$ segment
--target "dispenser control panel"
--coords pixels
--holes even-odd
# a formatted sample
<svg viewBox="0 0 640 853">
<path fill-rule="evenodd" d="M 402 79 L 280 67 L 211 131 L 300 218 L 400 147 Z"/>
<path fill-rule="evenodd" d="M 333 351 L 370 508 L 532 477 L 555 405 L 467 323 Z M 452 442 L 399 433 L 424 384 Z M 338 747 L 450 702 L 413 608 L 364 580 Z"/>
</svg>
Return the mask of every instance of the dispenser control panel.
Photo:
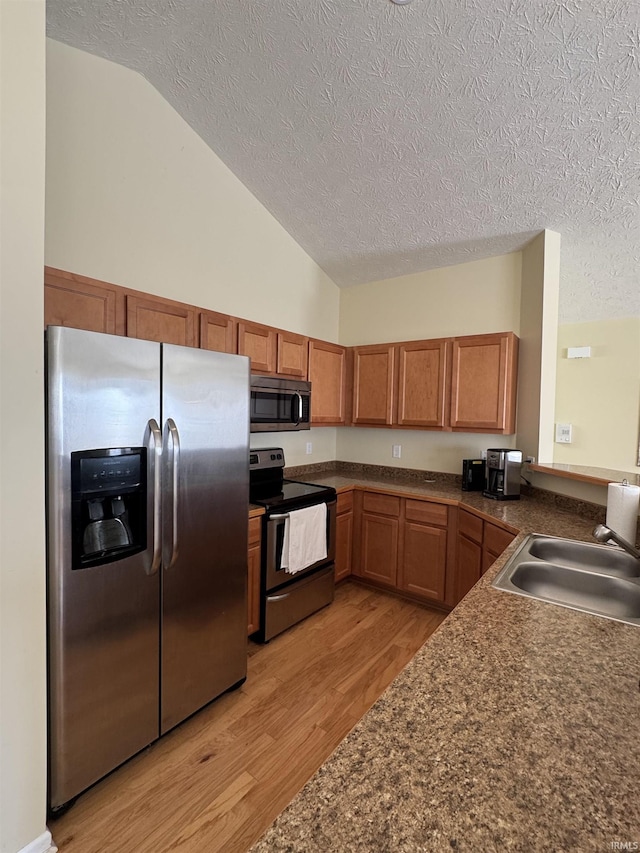
<svg viewBox="0 0 640 853">
<path fill-rule="evenodd" d="M 138 452 L 114 456 L 85 457 L 80 459 L 80 492 L 122 490 L 136 488 L 140 485 L 141 465 L 141 458 Z"/>
</svg>

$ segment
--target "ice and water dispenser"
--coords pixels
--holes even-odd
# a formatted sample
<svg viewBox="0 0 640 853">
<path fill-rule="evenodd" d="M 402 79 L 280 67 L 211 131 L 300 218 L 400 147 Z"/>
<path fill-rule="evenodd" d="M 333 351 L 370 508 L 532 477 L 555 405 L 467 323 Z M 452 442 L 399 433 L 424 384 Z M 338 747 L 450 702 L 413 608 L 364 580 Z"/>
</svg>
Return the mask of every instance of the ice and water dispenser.
<svg viewBox="0 0 640 853">
<path fill-rule="evenodd" d="M 146 549 L 146 447 L 124 447 L 71 452 L 72 520 L 72 569 L 81 569 L 116 561 Z"/>
</svg>

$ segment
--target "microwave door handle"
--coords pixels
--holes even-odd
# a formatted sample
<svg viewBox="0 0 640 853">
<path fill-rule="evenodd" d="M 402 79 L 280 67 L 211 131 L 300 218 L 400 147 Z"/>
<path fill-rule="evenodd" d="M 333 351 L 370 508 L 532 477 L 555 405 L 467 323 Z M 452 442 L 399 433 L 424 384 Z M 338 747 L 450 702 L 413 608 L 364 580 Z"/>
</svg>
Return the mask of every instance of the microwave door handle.
<svg viewBox="0 0 640 853">
<path fill-rule="evenodd" d="M 292 417 L 296 424 L 298 424 L 301 422 L 303 413 L 303 406 L 302 395 L 298 392 L 294 392 L 292 398 L 292 410 L 295 405 L 295 398 L 297 398 L 297 413 L 293 411 Z"/>
</svg>

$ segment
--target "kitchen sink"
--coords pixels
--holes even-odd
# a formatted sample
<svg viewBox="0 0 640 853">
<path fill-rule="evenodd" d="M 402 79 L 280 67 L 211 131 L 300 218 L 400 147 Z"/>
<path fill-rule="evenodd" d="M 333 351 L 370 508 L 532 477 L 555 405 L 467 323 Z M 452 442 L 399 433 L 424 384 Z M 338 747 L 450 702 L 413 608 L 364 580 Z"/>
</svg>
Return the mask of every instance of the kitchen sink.
<svg viewBox="0 0 640 853">
<path fill-rule="evenodd" d="M 532 542 L 528 550 L 529 555 L 557 565 L 580 569 L 584 571 L 596 571 L 623 577 L 640 577 L 640 561 L 620 549 L 609 546 L 593 544 L 572 540 L 549 537 L 536 537 Z"/>
<path fill-rule="evenodd" d="M 537 600 L 640 626 L 640 561 L 616 547 L 599 545 L 530 533 L 493 581 L 493 586 L 500 590 L 531 597 Z"/>
</svg>

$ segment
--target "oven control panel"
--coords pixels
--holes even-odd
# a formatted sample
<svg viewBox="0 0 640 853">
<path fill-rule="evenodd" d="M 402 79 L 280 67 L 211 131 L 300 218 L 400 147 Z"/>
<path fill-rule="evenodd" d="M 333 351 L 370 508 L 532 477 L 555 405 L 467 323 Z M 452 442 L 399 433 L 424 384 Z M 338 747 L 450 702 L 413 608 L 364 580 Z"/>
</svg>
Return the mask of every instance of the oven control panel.
<svg viewBox="0 0 640 853">
<path fill-rule="evenodd" d="M 260 448 L 250 450 L 249 459 L 249 464 L 250 470 L 254 470 L 279 467 L 283 469 L 285 464 L 284 457 L 284 452 L 282 448 Z"/>
</svg>

